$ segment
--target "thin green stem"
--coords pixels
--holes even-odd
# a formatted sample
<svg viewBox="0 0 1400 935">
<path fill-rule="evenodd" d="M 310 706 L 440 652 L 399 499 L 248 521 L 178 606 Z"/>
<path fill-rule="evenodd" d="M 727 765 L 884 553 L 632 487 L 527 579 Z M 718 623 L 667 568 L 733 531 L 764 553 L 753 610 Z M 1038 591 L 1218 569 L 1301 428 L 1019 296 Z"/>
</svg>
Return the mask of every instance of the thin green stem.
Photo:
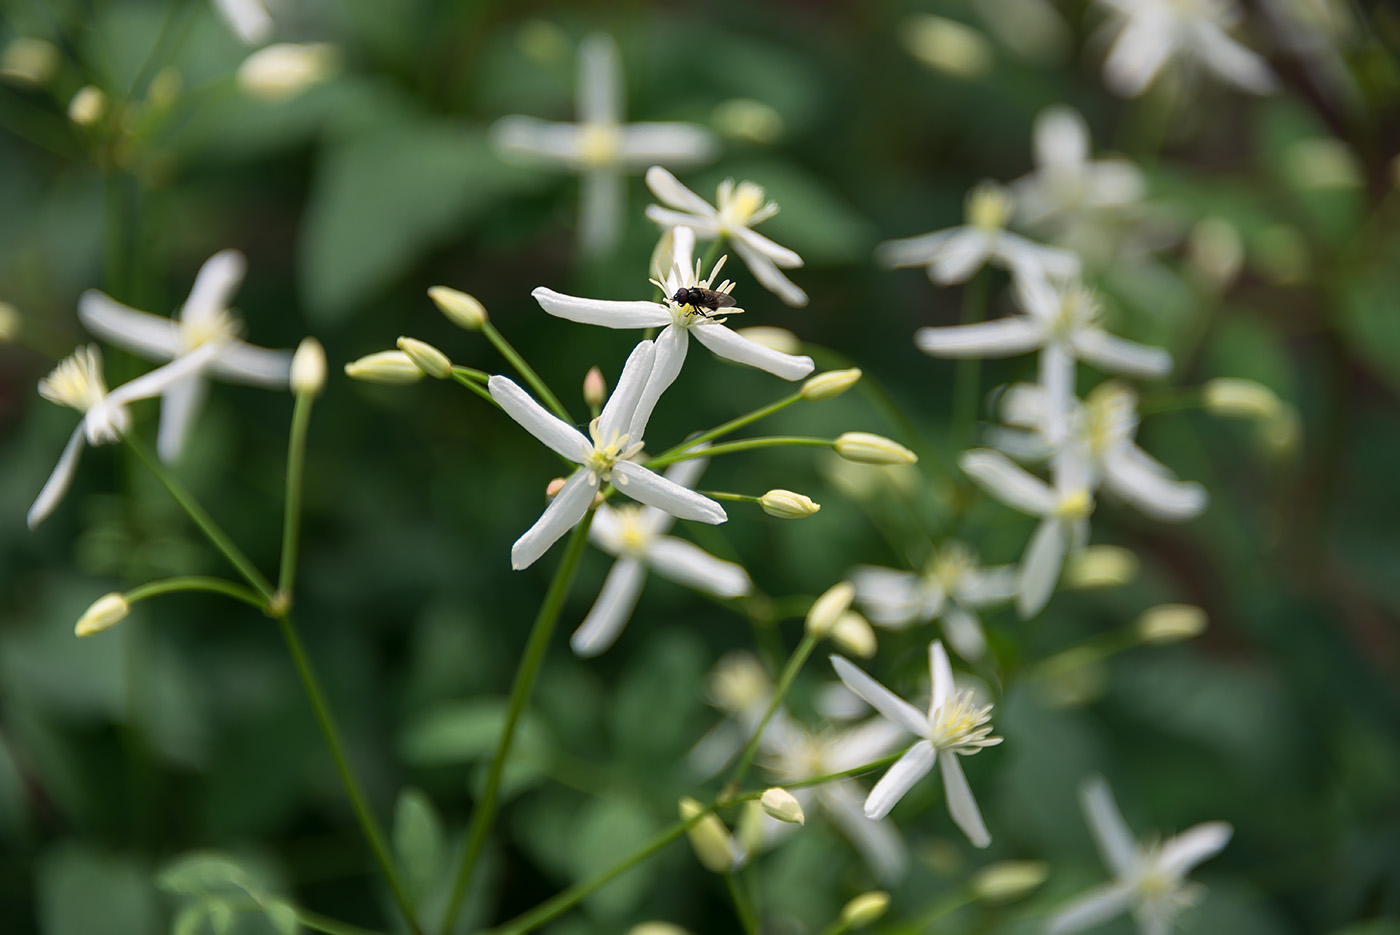
<svg viewBox="0 0 1400 935">
<path fill-rule="evenodd" d="M 726 885 L 745 935 L 758 935 L 758 924 L 754 911 L 738 877 L 734 872 L 724 874 Z"/>
<path fill-rule="evenodd" d="M 685 441 L 658 455 L 657 459 L 693 449 L 696 445 L 715 439 L 746 425 L 750 424 L 802 400 L 801 393 L 795 393 L 771 404 L 752 411 Z"/>
<path fill-rule="evenodd" d="M 410 930 L 415 934 L 420 931 L 412 906 L 400 881 L 383 833 L 351 768 L 339 733 L 318 680 L 311 666 L 291 617 L 285 615 L 278 618 L 281 631 L 331 754 L 361 828 L 389 885 L 398 908 Z"/>
<path fill-rule="evenodd" d="M 491 375 L 485 371 L 454 364 L 452 370 L 454 377 L 465 377 L 480 383 L 484 384 L 488 382 Z"/>
<path fill-rule="evenodd" d="M 475 374 L 480 371 L 472 371 L 468 373 L 459 372 L 459 370 L 467 370 L 467 368 L 459 368 L 454 365 L 452 375 L 454 380 L 485 400 L 493 406 L 499 409 L 499 404 L 490 394 L 486 387 L 475 378 Z"/>
<path fill-rule="evenodd" d="M 300 393 L 296 395 L 288 449 L 282 549 L 278 589 L 284 600 L 289 600 L 293 594 L 298 552 L 307 431 L 315 394 Z"/>
<path fill-rule="evenodd" d="M 708 275 L 714 264 L 717 260 L 723 247 L 726 242 L 726 237 L 717 237 L 711 243 L 700 263 L 700 268 L 702 275 Z"/>
<path fill-rule="evenodd" d="M 441 927 L 443 935 L 451 932 L 495 815 L 503 771 L 514 741 L 517 727 L 546 654 L 558 618 L 578 567 L 594 514 L 591 510 L 574 529 L 536 618 L 511 690 L 506 719 L 490 764 L 481 799 L 476 803 L 461 860 L 458 866 L 452 893 Z"/>
<path fill-rule="evenodd" d="M 331 935 L 385 935 L 383 933 L 368 929 L 332 918 L 303 908 L 294 906 L 292 908 L 298 922 L 309 929 Z"/>
<path fill-rule="evenodd" d="M 836 441 L 832 439 L 806 436 L 771 436 L 750 438 L 697 450 L 688 450 L 667 453 L 648 460 L 643 466 L 653 470 L 680 461 L 767 447 L 792 446 L 833 447 Z"/>
<path fill-rule="evenodd" d="M 210 576 L 181 576 L 152 581 L 135 587 L 124 593 L 126 600 L 131 603 L 169 593 L 198 591 L 219 593 L 248 604 L 266 613 L 268 609 L 268 601 L 253 591 L 235 582 Z"/>
<path fill-rule="evenodd" d="M 924 935 L 929 932 L 933 925 L 945 917 L 975 901 L 975 897 L 968 891 L 956 892 L 936 901 L 912 922 L 881 931 L 881 935 Z"/>
<path fill-rule="evenodd" d="M 739 502 L 760 503 L 761 497 L 727 492 L 707 490 L 697 491 L 712 499 Z"/>
<path fill-rule="evenodd" d="M 819 642 L 819 637 L 811 632 L 805 632 L 802 639 L 790 657 L 782 672 L 768 707 L 744 749 L 728 786 L 731 790 L 737 790 L 747 774 L 765 731 L 795 680 L 796 676 Z"/>
<path fill-rule="evenodd" d="M 482 324 L 482 332 L 523 378 L 527 381 L 547 407 L 557 416 L 572 425 L 575 421 L 544 382 L 490 321 Z"/>
<path fill-rule="evenodd" d="M 780 788 L 789 789 L 805 788 L 840 779 L 853 777 L 878 770 L 895 762 L 908 751 L 902 750 L 878 760 L 842 771 L 782 784 Z M 760 798 L 765 790 L 759 790 L 737 796 L 730 801 L 737 802 Z"/>
</svg>

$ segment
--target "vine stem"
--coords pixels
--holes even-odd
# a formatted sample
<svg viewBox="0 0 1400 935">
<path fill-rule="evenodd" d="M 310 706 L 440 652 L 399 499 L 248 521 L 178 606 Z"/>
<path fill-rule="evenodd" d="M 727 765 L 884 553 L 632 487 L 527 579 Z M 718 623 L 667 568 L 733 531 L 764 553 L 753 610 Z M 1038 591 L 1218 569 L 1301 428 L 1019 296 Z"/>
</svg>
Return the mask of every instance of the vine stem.
<svg viewBox="0 0 1400 935">
<path fill-rule="evenodd" d="M 132 604 L 142 600 L 169 593 L 196 591 L 219 593 L 251 605 L 264 612 L 268 610 L 268 602 L 250 589 L 229 580 L 208 576 L 180 576 L 148 582 L 124 592 L 125 599 Z"/>
<path fill-rule="evenodd" d="M 722 424 L 669 449 L 657 456 L 653 461 L 691 450 L 697 445 L 715 439 L 746 425 L 762 419 L 802 400 L 801 392 L 791 395 Z"/>
<path fill-rule="evenodd" d="M 750 438 L 694 450 L 686 450 L 664 454 L 648 460 L 643 466 L 653 469 L 680 461 L 766 447 L 791 446 L 834 447 L 835 443 L 834 439 L 804 436 L 771 436 Z"/>
<path fill-rule="evenodd" d="M 494 325 L 488 321 L 482 324 L 481 331 L 488 339 L 535 391 L 548 408 L 558 417 L 571 425 L 577 424 L 546 384 Z"/>
</svg>

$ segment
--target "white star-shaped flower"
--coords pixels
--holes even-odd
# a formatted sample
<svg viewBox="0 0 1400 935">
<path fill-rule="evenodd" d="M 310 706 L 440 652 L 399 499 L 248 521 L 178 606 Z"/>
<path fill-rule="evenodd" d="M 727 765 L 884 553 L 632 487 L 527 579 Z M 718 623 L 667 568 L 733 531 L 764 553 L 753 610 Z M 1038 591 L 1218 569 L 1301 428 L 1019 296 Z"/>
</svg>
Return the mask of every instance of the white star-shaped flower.
<svg viewBox="0 0 1400 935">
<path fill-rule="evenodd" d="M 591 542 L 617 557 L 591 610 L 570 641 L 573 649 L 579 656 L 594 656 L 611 647 L 625 626 L 638 599 L 649 568 L 681 584 L 721 598 L 736 598 L 748 593 L 752 582 L 742 566 L 716 558 L 690 542 L 665 534 L 675 517 L 658 508 L 627 505 L 616 507 L 599 505 L 589 532 Z M 705 459 L 693 459 L 676 463 L 665 475 L 665 479 L 685 488 L 693 488 L 705 466 Z"/>
<path fill-rule="evenodd" d="M 929 644 L 932 695 L 927 715 L 900 698 L 843 657 L 835 654 L 829 658 L 842 681 L 888 720 L 921 738 L 885 773 L 868 795 L 863 811 L 868 819 L 883 819 L 912 786 L 931 771 L 936 761 L 942 775 L 949 814 L 975 847 L 987 847 L 991 840 L 957 757 L 971 755 L 990 745 L 1000 744 L 1003 738 L 990 736 L 990 705 L 978 708 L 971 691 L 956 692 L 948 656 L 939 640 Z"/>
<path fill-rule="evenodd" d="M 158 442 L 160 457 L 168 462 L 180 456 L 207 391 L 207 377 L 271 388 L 286 388 L 289 382 L 292 352 L 255 347 L 238 339 L 244 324 L 227 306 L 243 278 L 247 263 L 237 250 L 226 250 L 212 256 L 200 269 L 188 299 L 173 320 L 133 309 L 96 290 L 84 291 L 79 300 L 79 318 L 90 331 L 118 346 L 152 360 L 169 360 L 207 346 L 211 350 L 202 356 L 205 365 L 164 388 Z"/>
<path fill-rule="evenodd" d="M 1226 31 L 1239 23 L 1244 17 L 1234 0 L 1099 0 L 1113 18 L 1107 29 L 1117 34 L 1104 64 L 1104 79 L 1111 91 L 1126 98 L 1142 94 L 1172 59 L 1199 66 L 1241 89 L 1258 94 L 1271 93 L 1278 82 L 1263 58 L 1231 37 Z"/>
<path fill-rule="evenodd" d="M 967 224 L 915 237 L 883 242 L 876 250 L 877 261 L 891 268 L 925 266 L 931 280 L 939 284 L 959 283 L 968 279 L 990 260 L 1010 270 L 1017 279 L 1029 276 L 1064 278 L 1078 276 L 1080 261 L 1074 253 L 1034 242 L 1005 229 L 1014 212 L 1014 204 L 1008 190 L 993 183 L 984 183 L 969 191 L 965 211 Z"/>
<path fill-rule="evenodd" d="M 719 143 L 707 129 L 689 123 L 622 123 L 624 86 L 617 46 L 610 36 L 598 32 L 585 38 L 580 46 L 576 109 L 577 123 L 552 122 L 521 115 L 503 117 L 492 127 L 492 139 L 505 151 L 525 158 L 557 163 L 581 174 L 580 247 L 594 256 L 610 252 L 621 235 L 625 197 L 624 174 L 638 172 L 656 164 L 682 166 L 713 160 Z"/>
<path fill-rule="evenodd" d="M 778 204 L 766 200 L 763 188 L 752 182 L 727 179 L 718 186 L 716 204 L 712 206 L 680 182 L 669 171 L 655 165 L 646 173 L 646 183 L 656 197 L 668 207 L 653 205 L 647 207 L 646 216 L 666 229 L 685 227 L 692 229 L 699 240 L 723 239 L 728 242 L 760 283 L 790 306 L 801 307 L 809 302 L 806 293 L 788 279 L 781 270 L 802 267 L 803 261 L 797 253 L 752 230 L 753 227 L 777 213 Z"/>
<path fill-rule="evenodd" d="M 588 437 L 549 412 L 510 379 L 496 374 L 487 381 L 490 394 L 508 415 L 557 454 L 581 466 L 564 483 L 537 522 L 512 545 L 512 568 L 519 570 L 529 566 L 583 518 L 602 484 L 611 483 L 624 495 L 680 518 L 718 525 L 728 519 L 721 505 L 629 460 L 641 452 L 648 413 L 639 411 L 638 404 L 653 366 L 655 351 L 652 341 L 642 341 L 631 352 L 616 387 L 599 416 L 590 423 Z"/>
<path fill-rule="evenodd" d="M 1056 105 L 1041 111 L 1034 121 L 1033 134 L 1036 170 L 1010 184 L 1017 200 L 1017 220 L 1032 227 L 1043 226 L 1060 229 L 1087 215 L 1131 206 L 1143 198 L 1147 186 L 1141 172 L 1131 161 L 1123 158 L 1091 160 L 1091 142 L 1087 124 L 1079 113 L 1068 106 Z"/>
<path fill-rule="evenodd" d="M 728 295 L 734 286 L 728 281 L 714 283 L 725 260 L 723 256 L 704 280 L 699 267 L 691 264 L 696 237 L 689 227 L 679 227 L 674 230 L 672 260 L 669 272 L 657 271 L 658 278 L 650 281 L 663 292 L 664 301 L 587 299 L 558 293 L 545 287 L 537 287 L 532 294 L 547 313 L 567 320 L 617 329 L 636 328 L 661 328 L 656 338 L 656 361 L 649 384 L 638 407 L 645 421 L 662 392 L 675 380 L 685 359 L 691 334 L 717 356 L 758 368 L 790 381 L 804 378 L 815 368 L 811 357 L 785 354 L 743 337 L 724 324 L 725 316 L 741 313 L 742 308 L 728 307 L 714 311 L 675 301 L 678 292 L 696 287 Z"/>
<path fill-rule="evenodd" d="M 1234 832 L 1229 823 L 1218 821 L 1201 823 L 1166 841 L 1141 844 L 1135 840 L 1118 810 L 1109 787 L 1101 777 L 1093 777 L 1082 786 L 1080 796 L 1087 822 L 1114 882 L 1091 890 L 1052 917 L 1046 928 L 1047 935 L 1066 935 L 1088 929 L 1130 910 L 1142 935 L 1167 935 L 1178 912 L 1198 901 L 1205 889 L 1184 879 L 1193 867 L 1223 850 Z"/>
<path fill-rule="evenodd" d="M 251 45 L 260 45 L 270 38 L 274 28 L 274 23 L 264 0 L 213 0 L 215 9 L 242 42 Z"/>
</svg>

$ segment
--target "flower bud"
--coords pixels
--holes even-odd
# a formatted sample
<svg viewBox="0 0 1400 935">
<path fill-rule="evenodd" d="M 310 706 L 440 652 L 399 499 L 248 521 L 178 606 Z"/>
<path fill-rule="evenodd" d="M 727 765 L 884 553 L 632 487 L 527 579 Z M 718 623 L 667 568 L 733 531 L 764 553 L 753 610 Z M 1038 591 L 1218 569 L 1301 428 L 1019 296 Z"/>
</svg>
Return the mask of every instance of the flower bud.
<svg viewBox="0 0 1400 935">
<path fill-rule="evenodd" d="M 583 383 L 583 396 L 586 404 L 592 409 L 601 409 L 607 398 L 607 385 L 600 369 L 595 365 L 587 371 Z"/>
<path fill-rule="evenodd" d="M 16 307 L 6 302 L 0 302 L 0 343 L 7 343 L 12 341 L 20 334 L 21 324 L 21 315 Z"/>
<path fill-rule="evenodd" d="M 560 477 L 555 477 L 547 484 L 546 491 L 546 497 L 553 499 L 563 487 L 566 482 L 566 478 Z"/>
<path fill-rule="evenodd" d="M 416 339 L 400 336 L 396 343 L 398 348 L 411 359 L 413 363 L 427 375 L 440 379 L 451 378 L 452 366 L 450 359 L 442 352 L 431 345 Z"/>
<path fill-rule="evenodd" d="M 78 620 L 75 629 L 75 634 L 80 637 L 88 636 L 108 629 L 127 617 L 130 611 L 130 605 L 124 595 L 118 592 L 112 592 L 101 597 L 90 606 Z"/>
<path fill-rule="evenodd" d="M 889 907 L 890 897 L 888 893 L 883 891 L 869 891 L 854 898 L 843 907 L 840 914 L 840 923 L 847 928 L 858 929 L 871 925 L 882 917 Z"/>
<path fill-rule="evenodd" d="M 821 509 L 820 505 L 803 495 L 785 489 L 774 489 L 767 492 L 759 498 L 759 503 L 764 512 L 774 517 L 786 519 L 799 519 L 813 515 Z"/>
<path fill-rule="evenodd" d="M 17 37 L 8 44 L 0 55 L 0 75 L 8 79 L 37 86 L 44 86 L 52 76 L 59 62 L 59 51 L 54 45 L 44 40 L 30 37 Z"/>
<path fill-rule="evenodd" d="M 393 385 L 411 384 L 421 379 L 425 373 L 404 352 L 396 350 L 387 350 L 367 355 L 345 365 L 345 373 L 351 378 L 368 382 Z"/>
<path fill-rule="evenodd" d="M 86 85 L 78 90 L 70 100 L 67 112 L 70 120 L 79 126 L 88 127 L 98 122 L 106 113 L 108 100 L 106 95 L 101 89 L 91 85 Z"/>
<path fill-rule="evenodd" d="M 979 31 L 960 22 L 930 14 L 917 14 L 905 20 L 901 37 L 909 53 L 927 67 L 961 79 L 977 79 L 992 69 L 994 57 L 991 45 Z"/>
<path fill-rule="evenodd" d="M 800 390 L 802 398 L 808 401 L 820 401 L 838 397 L 862 378 L 862 371 L 856 367 L 844 370 L 828 371 L 806 380 Z"/>
<path fill-rule="evenodd" d="M 735 843 L 742 860 L 747 860 L 748 856 L 759 852 L 767 844 L 770 827 L 770 822 L 761 803 L 756 800 L 746 800 L 740 807 L 740 815 L 735 823 L 734 836 Z"/>
<path fill-rule="evenodd" d="M 296 96 L 328 78 L 335 69 L 338 56 L 336 48 L 328 43 L 275 43 L 253 52 L 239 67 L 236 74 L 237 85 L 250 96 L 271 101 L 285 100 Z"/>
<path fill-rule="evenodd" d="M 838 437 L 834 444 L 835 451 L 841 457 L 852 462 L 882 465 L 900 464 L 907 465 L 916 463 L 918 458 L 912 451 L 885 437 L 865 432 L 847 432 Z"/>
<path fill-rule="evenodd" d="M 300 342 L 293 356 L 290 371 L 290 386 L 295 395 L 319 395 L 325 384 L 327 369 L 325 353 L 319 341 L 312 337 L 307 337 Z"/>
<path fill-rule="evenodd" d="M 466 330 L 477 331 L 488 321 L 488 315 L 483 305 L 474 297 L 464 292 L 448 287 L 439 285 L 428 289 L 428 296 L 451 322 Z"/>
<path fill-rule="evenodd" d="M 786 790 L 778 787 L 773 787 L 766 790 L 762 795 L 760 799 L 761 806 L 766 813 L 777 820 L 787 823 L 801 825 L 805 823 L 805 818 L 802 807 L 798 800 Z"/>
<path fill-rule="evenodd" d="M 1203 609 L 1195 605 L 1181 604 L 1164 604 L 1150 608 L 1139 617 L 1135 624 L 1138 635 L 1146 643 L 1171 643 L 1196 637 L 1206 630 L 1209 621 Z"/>
<path fill-rule="evenodd" d="M 830 588 L 815 600 L 807 614 L 805 624 L 807 632 L 823 638 L 829 635 L 836 623 L 838 618 L 848 610 L 855 596 L 855 586 L 846 580 Z"/>
<path fill-rule="evenodd" d="M 794 355 L 801 351 L 801 340 L 793 333 L 785 329 L 769 326 L 753 326 L 740 329 L 735 329 L 735 333 L 759 345 L 785 354 Z"/>
<path fill-rule="evenodd" d="M 1222 218 L 1208 217 L 1197 223 L 1188 235 L 1187 252 L 1191 263 L 1203 276 L 1207 284 L 1218 290 L 1224 289 L 1232 283 L 1238 275 L 1244 263 L 1244 244 L 1234 226 Z"/>
<path fill-rule="evenodd" d="M 749 98 L 731 98 L 717 104 L 711 114 L 711 124 L 724 136 L 764 145 L 774 143 L 781 137 L 784 128 L 782 115 L 768 104 Z"/>
<path fill-rule="evenodd" d="M 1203 387 L 1203 404 L 1207 410 L 1217 415 L 1230 417 L 1266 420 L 1276 418 L 1282 408 L 1282 402 L 1270 388 L 1256 381 L 1237 378 L 1216 378 L 1206 382 Z"/>
<path fill-rule="evenodd" d="M 734 868 L 736 860 L 736 850 L 733 839 L 722 820 L 712 812 L 706 814 L 688 829 L 687 834 L 693 849 L 702 866 L 713 872 L 724 873 Z M 686 796 L 679 801 L 679 814 L 682 820 L 690 821 L 705 811 L 699 802 Z"/>
<path fill-rule="evenodd" d="M 860 614 L 852 610 L 848 610 L 838 616 L 829 634 L 831 640 L 849 652 L 861 658 L 869 658 L 873 656 L 877 647 L 876 635 L 868 621 Z"/>
<path fill-rule="evenodd" d="M 1028 894 L 1042 884 L 1048 876 L 1048 865 L 1042 861 L 1002 861 L 986 866 L 972 876 L 971 889 L 974 896 L 983 902 L 994 903 L 1006 902 Z"/>
<path fill-rule="evenodd" d="M 1070 589 L 1089 589 L 1121 586 L 1135 578 L 1139 569 L 1138 559 L 1133 552 L 1123 547 L 1108 545 L 1091 545 L 1073 552 L 1066 558 L 1063 586 Z"/>
<path fill-rule="evenodd" d="M 671 923 L 660 921 L 648 921 L 637 925 L 628 930 L 627 935 L 691 935 L 688 931 Z"/>
</svg>

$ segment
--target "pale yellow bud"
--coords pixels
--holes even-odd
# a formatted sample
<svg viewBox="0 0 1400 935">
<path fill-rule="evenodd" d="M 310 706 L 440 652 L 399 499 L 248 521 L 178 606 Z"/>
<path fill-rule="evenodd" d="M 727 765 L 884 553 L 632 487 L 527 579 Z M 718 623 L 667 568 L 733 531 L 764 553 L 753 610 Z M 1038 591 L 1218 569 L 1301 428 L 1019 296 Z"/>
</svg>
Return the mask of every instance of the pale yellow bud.
<svg viewBox="0 0 1400 935">
<path fill-rule="evenodd" d="M 1265 421 L 1262 426 L 1261 439 L 1271 454 L 1280 457 L 1290 454 L 1299 447 L 1302 431 L 1301 420 L 1295 407 L 1288 404 L 1282 404 L 1279 412 L 1272 418 Z"/>
<path fill-rule="evenodd" d="M 326 43 L 279 43 L 269 45 L 251 54 L 240 66 L 235 77 L 240 88 L 251 96 L 271 101 L 285 100 L 296 96 L 331 76 L 337 65 L 338 53 L 335 47 Z"/>
<path fill-rule="evenodd" d="M 798 354 L 801 350 L 801 340 L 793 333 L 785 329 L 769 326 L 755 326 L 739 329 L 735 329 L 735 333 L 755 343 L 772 350 L 791 355 Z"/>
<path fill-rule="evenodd" d="M 12 341 L 20 334 L 21 324 L 21 316 L 19 310 L 9 303 L 0 302 L 0 343 L 7 343 Z"/>
<path fill-rule="evenodd" d="M 1203 609 L 1195 605 L 1179 604 L 1164 604 L 1150 608 L 1139 617 L 1135 625 L 1139 637 L 1146 643 L 1170 643 L 1193 638 L 1200 635 L 1208 628 L 1208 618 Z"/>
<path fill-rule="evenodd" d="M 1233 282 L 1242 268 L 1244 259 L 1244 244 L 1234 226 L 1222 218 L 1208 217 L 1196 224 L 1192 229 L 1188 238 L 1187 250 L 1191 262 L 1200 272 L 1210 286 L 1215 289 L 1223 289 Z"/>
<path fill-rule="evenodd" d="M 583 396 L 586 404 L 592 409 L 601 408 L 607 398 L 607 384 L 600 369 L 595 365 L 587 371 L 583 383 Z"/>
<path fill-rule="evenodd" d="M 1232 417 L 1265 420 L 1276 418 L 1282 410 L 1281 400 L 1273 391 L 1264 385 L 1252 380 L 1236 378 L 1217 378 L 1206 382 L 1202 388 L 1204 406 L 1209 411 L 1217 415 Z"/>
<path fill-rule="evenodd" d="M 723 821 L 711 811 L 700 819 L 687 830 L 688 837 L 697 858 L 704 867 L 712 872 L 723 873 L 730 871 L 735 866 L 736 850 L 733 839 Z M 679 813 L 682 820 L 688 821 L 702 814 L 705 810 L 701 803 L 687 796 L 679 801 Z"/>
<path fill-rule="evenodd" d="M 183 86 L 183 80 L 179 72 L 171 67 L 166 67 L 157 72 L 150 84 L 147 93 L 147 99 L 151 106 L 157 109 L 165 109 L 171 106 L 178 98 Z"/>
<path fill-rule="evenodd" d="M 628 930 L 627 935 L 691 935 L 688 931 L 671 923 L 660 921 L 649 921 L 637 925 Z"/>
<path fill-rule="evenodd" d="M 441 351 L 425 342 L 413 338 L 400 336 L 396 343 L 398 348 L 414 362 L 425 374 L 440 379 L 450 378 L 452 374 L 452 365 L 450 359 Z"/>
<path fill-rule="evenodd" d="M 916 463 L 918 458 L 912 451 L 886 437 L 864 432 L 847 432 L 835 439 L 834 448 L 837 454 L 846 460 L 860 463 L 884 465 L 895 464 L 908 465 Z"/>
<path fill-rule="evenodd" d="M 1121 586 L 1135 578 L 1139 569 L 1138 559 L 1132 551 L 1118 546 L 1106 545 L 1091 545 L 1073 552 L 1067 557 L 1062 582 L 1063 586 L 1070 589 L 1089 589 Z"/>
<path fill-rule="evenodd" d="M 786 790 L 779 787 L 773 787 L 766 790 L 761 796 L 760 801 L 763 810 L 772 817 L 782 822 L 801 825 L 805 823 L 805 817 L 800 802 Z"/>
<path fill-rule="evenodd" d="M 78 90 L 70 100 L 67 112 L 70 120 L 79 126 L 88 127 L 98 122 L 106 114 L 108 101 L 106 95 L 101 89 L 91 85 L 86 85 Z"/>
<path fill-rule="evenodd" d="M 404 352 L 397 350 L 388 350 L 367 355 L 345 365 L 345 372 L 350 378 L 368 382 L 393 385 L 409 384 L 419 381 L 425 374 Z"/>
<path fill-rule="evenodd" d="M 848 610 L 855 596 L 855 586 L 846 580 L 833 586 L 816 599 L 807 613 L 805 623 L 806 631 L 820 638 L 828 636 L 840 616 Z"/>
<path fill-rule="evenodd" d="M 830 639 L 841 648 L 861 658 L 872 658 L 877 648 L 877 639 L 874 629 L 863 616 L 852 610 L 847 610 L 838 617 L 829 634 Z"/>
<path fill-rule="evenodd" d="M 1037 888 L 1047 879 L 1049 870 L 1048 864 L 1042 861 L 1003 861 L 987 865 L 972 876 L 971 889 L 975 897 L 985 902 L 995 903 L 1006 902 L 1028 894 Z"/>
<path fill-rule="evenodd" d="M 106 630 L 127 617 L 130 611 L 130 605 L 124 595 L 118 592 L 112 592 L 101 597 L 88 608 L 76 623 L 75 632 L 78 637 L 85 637 Z"/>
<path fill-rule="evenodd" d="M 844 927 L 855 929 L 867 927 L 880 919 L 887 912 L 890 902 L 889 893 L 882 891 L 870 891 L 856 897 L 847 903 L 840 912 L 840 921 Z"/>
<path fill-rule="evenodd" d="M 858 367 L 844 370 L 829 371 L 808 379 L 803 385 L 800 392 L 803 399 L 809 401 L 820 401 L 830 399 L 842 394 L 860 380 L 862 372 Z"/>
<path fill-rule="evenodd" d="M 451 322 L 466 330 L 473 331 L 480 330 L 488 320 L 487 312 L 481 302 L 471 295 L 449 287 L 439 285 L 429 288 L 428 296 Z"/>
<path fill-rule="evenodd" d="M 764 512 L 774 517 L 786 519 L 797 519 L 811 516 L 821 509 L 820 505 L 803 495 L 785 489 L 774 489 L 767 492 L 759 498 L 759 503 Z"/>
<path fill-rule="evenodd" d="M 749 98 L 733 98 L 721 102 L 712 110 L 711 121 L 716 130 L 723 135 L 732 138 L 765 145 L 774 143 L 783 135 L 784 123 L 781 114 L 768 104 Z"/>
<path fill-rule="evenodd" d="M 26 37 L 19 37 L 12 40 L 0 55 L 0 75 L 15 81 L 40 86 L 45 85 L 52 76 L 59 61 L 59 52 L 53 44 L 41 39 Z"/>
<path fill-rule="evenodd" d="M 952 76 L 965 79 L 975 79 L 983 76 L 991 70 L 994 56 L 991 45 L 979 31 L 960 22 L 929 14 L 917 14 L 906 18 L 901 38 L 906 48 L 913 57 L 928 67 Z"/>
<path fill-rule="evenodd" d="M 307 337 L 302 340 L 294 353 L 290 369 L 290 385 L 293 393 L 297 395 L 319 395 L 324 386 L 327 373 L 327 366 L 325 352 L 319 341 L 312 337 Z"/>
</svg>

